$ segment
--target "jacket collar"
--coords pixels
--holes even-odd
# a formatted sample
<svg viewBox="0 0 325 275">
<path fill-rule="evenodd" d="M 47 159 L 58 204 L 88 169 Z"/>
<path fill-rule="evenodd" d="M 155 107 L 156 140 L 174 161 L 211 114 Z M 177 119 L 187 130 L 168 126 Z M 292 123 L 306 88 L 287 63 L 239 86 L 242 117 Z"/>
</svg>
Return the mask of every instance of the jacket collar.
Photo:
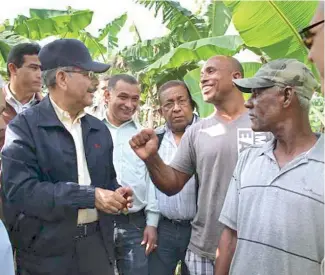
<svg viewBox="0 0 325 275">
<path fill-rule="evenodd" d="M 38 125 L 38 126 L 43 127 L 58 127 L 65 128 L 64 126 L 57 116 L 53 107 L 51 103 L 48 95 L 36 106 L 39 108 Z M 83 117 L 81 118 L 81 122 L 83 130 L 87 128 L 88 130 L 92 129 L 99 130 L 101 126 L 101 122 L 97 119 L 87 114 Z"/>
</svg>

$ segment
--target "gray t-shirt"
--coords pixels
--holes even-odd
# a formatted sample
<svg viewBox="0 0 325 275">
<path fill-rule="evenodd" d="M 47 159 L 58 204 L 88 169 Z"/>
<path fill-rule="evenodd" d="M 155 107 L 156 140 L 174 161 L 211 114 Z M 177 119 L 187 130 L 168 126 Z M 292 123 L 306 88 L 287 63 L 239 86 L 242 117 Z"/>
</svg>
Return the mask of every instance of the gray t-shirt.
<svg viewBox="0 0 325 275">
<path fill-rule="evenodd" d="M 191 175 L 196 171 L 198 175 L 199 183 L 197 213 L 192 223 L 192 232 L 189 249 L 201 256 L 214 260 L 216 250 L 221 233 L 224 227 L 218 220 L 234 168 L 236 164 L 239 152 L 248 146 L 257 143 L 264 143 L 269 135 L 265 133 L 256 133 L 251 130 L 251 123 L 247 112 L 234 121 L 227 123 L 219 119 L 214 115 L 193 125 L 183 136 L 176 154 L 170 166 L 179 171 Z"/>
<path fill-rule="evenodd" d="M 320 265 L 324 255 L 324 137 L 321 136 L 311 150 L 298 156 L 280 169 L 273 153 L 274 145 L 273 140 L 262 146 L 245 150 L 241 155 L 233 175 L 219 221 L 237 231 L 237 244 L 230 271 L 232 275 L 248 274 L 253 275 L 284 275 L 288 274 L 299 275 L 311 275 L 320 274 Z"/>
</svg>

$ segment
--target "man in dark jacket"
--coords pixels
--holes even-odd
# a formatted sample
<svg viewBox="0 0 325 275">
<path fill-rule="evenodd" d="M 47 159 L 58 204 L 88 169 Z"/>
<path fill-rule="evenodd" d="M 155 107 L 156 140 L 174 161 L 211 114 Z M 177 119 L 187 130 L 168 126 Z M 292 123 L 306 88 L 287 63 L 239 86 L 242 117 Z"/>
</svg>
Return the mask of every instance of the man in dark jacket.
<svg viewBox="0 0 325 275">
<path fill-rule="evenodd" d="M 8 126 L 2 156 L 3 173 L 2 175 L 4 212 L 10 237 L 16 250 L 17 270 L 20 275 L 72 275 L 82 274 L 93 275 L 113 275 L 113 214 L 132 206 L 132 191 L 128 188 L 119 188 L 116 182 L 116 176 L 112 161 L 113 144 L 109 131 L 102 122 L 84 112 L 85 107 L 91 105 L 98 81 L 94 76 L 94 72 L 105 72 L 110 65 L 93 62 L 85 45 L 78 40 L 70 39 L 61 39 L 48 44 L 39 53 L 45 83 L 50 93 L 37 105 L 18 115 Z"/>
</svg>

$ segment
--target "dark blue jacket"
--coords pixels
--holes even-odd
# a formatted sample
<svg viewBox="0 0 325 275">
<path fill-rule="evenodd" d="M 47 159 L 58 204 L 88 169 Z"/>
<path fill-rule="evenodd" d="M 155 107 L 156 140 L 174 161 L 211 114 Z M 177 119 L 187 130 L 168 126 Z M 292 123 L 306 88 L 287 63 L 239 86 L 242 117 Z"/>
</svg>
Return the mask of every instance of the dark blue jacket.
<svg viewBox="0 0 325 275">
<path fill-rule="evenodd" d="M 113 143 L 109 130 L 101 121 L 92 116 L 87 115 L 81 119 L 82 131 L 85 153 L 91 180 L 91 186 L 82 186 L 77 184 L 78 180 L 77 161 L 75 145 L 71 135 L 59 120 L 50 102 L 49 97 L 45 97 L 38 105 L 31 108 L 20 114 L 8 125 L 5 144 L 2 153 L 2 192 L 6 224 L 13 244 L 17 251 L 17 261 L 27 268 L 31 274 L 46 274 L 65 275 L 71 263 L 74 247 L 74 236 L 76 232 L 77 217 L 78 209 L 95 207 L 94 187 L 113 190 L 117 188 L 116 176 L 112 160 L 113 152 Z M 113 216 L 99 212 L 101 230 L 110 259 L 113 261 Z"/>
</svg>

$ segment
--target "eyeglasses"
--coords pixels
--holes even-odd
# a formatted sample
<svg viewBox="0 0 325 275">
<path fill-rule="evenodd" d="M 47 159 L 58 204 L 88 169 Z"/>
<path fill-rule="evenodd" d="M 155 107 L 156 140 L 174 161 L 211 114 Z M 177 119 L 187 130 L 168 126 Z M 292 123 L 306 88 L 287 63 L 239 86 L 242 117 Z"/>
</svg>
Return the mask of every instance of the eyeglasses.
<svg viewBox="0 0 325 275">
<path fill-rule="evenodd" d="M 93 79 L 96 78 L 96 74 L 92 71 L 87 71 L 81 70 L 83 71 L 69 70 L 63 70 L 61 71 L 73 73 L 78 73 L 88 77 L 89 79 Z"/>
<path fill-rule="evenodd" d="M 316 33 L 311 32 L 310 30 L 319 25 L 324 23 L 324 20 L 323 20 L 319 22 L 318 22 L 307 27 L 301 30 L 299 33 L 304 44 L 308 49 L 312 49 L 311 48 L 313 44 L 313 40 Z"/>
<path fill-rule="evenodd" d="M 162 108 L 166 110 L 167 111 L 168 111 L 174 108 L 177 102 L 177 105 L 181 107 L 185 107 L 188 106 L 189 102 L 189 99 L 180 99 L 182 100 L 167 103 L 162 106 Z"/>
</svg>

